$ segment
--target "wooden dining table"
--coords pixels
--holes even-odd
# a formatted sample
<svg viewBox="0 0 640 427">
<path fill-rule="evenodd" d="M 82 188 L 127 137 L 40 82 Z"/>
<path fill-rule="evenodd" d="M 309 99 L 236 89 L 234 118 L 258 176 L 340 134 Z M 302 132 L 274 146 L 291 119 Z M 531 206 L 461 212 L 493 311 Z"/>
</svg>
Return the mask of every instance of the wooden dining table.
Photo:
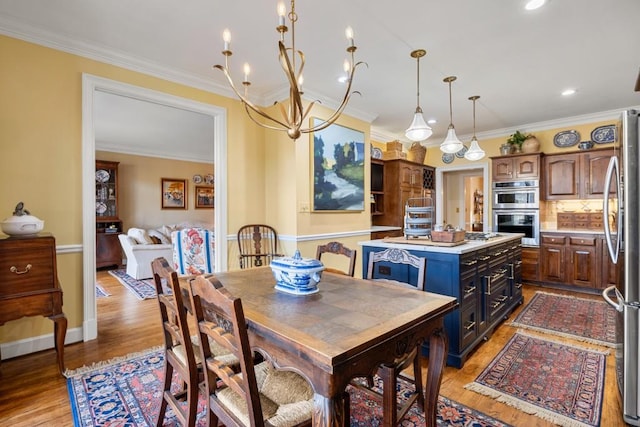
<svg viewBox="0 0 640 427">
<path fill-rule="evenodd" d="M 214 274 L 216 278 L 234 295 L 241 298 L 248 325 L 251 346 L 266 353 L 275 366 L 296 371 L 308 379 L 314 390 L 313 426 L 346 426 L 350 423 L 346 416 L 344 392 L 351 379 L 375 373 L 380 363 L 391 362 L 424 341 L 429 342 L 429 367 L 425 384 L 425 418 L 427 426 L 435 425 L 436 404 L 447 352 L 447 339 L 443 327 L 443 317 L 457 307 L 457 298 L 422 291 L 407 289 L 396 285 L 324 272 L 318 286 L 319 292 L 305 296 L 288 294 L 274 289 L 276 283 L 269 266 Z"/>
</svg>

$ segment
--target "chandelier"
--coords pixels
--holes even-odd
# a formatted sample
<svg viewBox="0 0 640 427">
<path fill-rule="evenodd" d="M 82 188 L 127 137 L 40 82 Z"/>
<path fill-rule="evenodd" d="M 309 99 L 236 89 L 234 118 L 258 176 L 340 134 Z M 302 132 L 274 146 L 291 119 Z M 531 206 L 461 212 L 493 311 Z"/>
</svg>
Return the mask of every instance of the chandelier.
<svg viewBox="0 0 640 427">
<path fill-rule="evenodd" d="M 244 90 L 241 94 L 233 81 L 229 72 L 229 58 L 232 54 L 230 47 L 230 33 L 228 29 L 223 32 L 225 65 L 215 65 L 214 68 L 221 70 L 224 74 L 231 88 L 242 103 L 250 119 L 261 127 L 286 132 L 291 139 L 295 140 L 303 134 L 321 130 L 329 126 L 339 118 L 353 93 L 360 93 L 356 91 L 351 92 L 351 87 L 356 68 L 363 62 L 354 63 L 354 54 L 357 48 L 354 43 L 353 32 L 352 28 L 348 26 L 345 33 L 348 40 L 348 46 L 346 50 L 350 55 L 350 60 L 345 60 L 344 68 L 347 74 L 346 82 L 347 87 L 341 103 L 337 109 L 325 120 L 315 127 L 302 128 L 303 123 L 317 101 L 310 102 L 306 109 L 303 105 L 301 97 L 303 93 L 301 89 L 303 81 L 302 73 L 305 62 L 305 54 L 300 50 L 296 50 L 295 41 L 295 24 L 298 20 L 298 16 L 295 11 L 295 0 L 291 0 L 291 6 L 288 15 L 284 3 L 278 3 L 278 9 L 279 21 L 276 30 L 281 35 L 278 43 L 280 64 L 286 76 L 290 87 L 287 107 L 278 101 L 273 104 L 278 106 L 280 116 L 271 115 L 250 101 L 248 95 L 250 83 L 249 78 L 250 68 L 248 64 L 244 64 Z M 291 29 L 290 38 L 290 47 L 285 46 L 285 34 L 289 29 L 285 24 L 285 18 L 289 20 Z M 266 119 L 267 123 L 262 122 L 257 119 L 256 115 Z"/>
</svg>

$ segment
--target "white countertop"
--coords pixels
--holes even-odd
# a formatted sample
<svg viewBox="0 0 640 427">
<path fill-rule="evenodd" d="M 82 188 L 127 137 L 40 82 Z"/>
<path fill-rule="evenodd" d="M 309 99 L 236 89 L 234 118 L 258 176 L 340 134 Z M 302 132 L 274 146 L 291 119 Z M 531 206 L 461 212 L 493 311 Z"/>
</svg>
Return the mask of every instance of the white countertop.
<svg viewBox="0 0 640 427">
<path fill-rule="evenodd" d="M 431 246 L 416 244 L 404 244 L 395 242 L 387 241 L 383 239 L 358 242 L 359 246 L 365 246 L 385 248 L 397 248 L 409 250 L 454 254 L 462 254 L 493 246 L 499 244 L 515 239 L 522 238 L 525 234 L 517 233 L 499 233 L 498 237 L 494 237 L 487 240 L 469 240 L 460 245 L 449 247 L 435 246 Z"/>
<path fill-rule="evenodd" d="M 371 232 L 379 232 L 397 230 L 402 230 L 402 227 L 394 226 L 377 226 L 373 225 L 372 227 L 371 225 Z"/>
</svg>

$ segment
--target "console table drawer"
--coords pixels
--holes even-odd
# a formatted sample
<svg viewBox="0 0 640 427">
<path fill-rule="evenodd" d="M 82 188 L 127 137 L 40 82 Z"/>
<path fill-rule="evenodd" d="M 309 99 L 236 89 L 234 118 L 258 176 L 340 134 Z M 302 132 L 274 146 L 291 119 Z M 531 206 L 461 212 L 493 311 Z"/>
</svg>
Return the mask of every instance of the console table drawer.
<svg viewBox="0 0 640 427">
<path fill-rule="evenodd" d="M 33 242 L 21 240 L 19 246 L 7 241 L 0 245 L 0 298 L 54 289 L 56 287 L 54 266 L 55 246 L 43 239 Z"/>
</svg>

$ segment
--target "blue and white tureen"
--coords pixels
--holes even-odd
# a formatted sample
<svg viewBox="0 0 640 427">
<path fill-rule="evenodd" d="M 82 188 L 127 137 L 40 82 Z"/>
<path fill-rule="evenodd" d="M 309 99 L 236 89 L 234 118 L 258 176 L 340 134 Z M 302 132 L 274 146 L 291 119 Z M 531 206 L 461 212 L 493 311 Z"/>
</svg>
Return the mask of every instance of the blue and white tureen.
<svg viewBox="0 0 640 427">
<path fill-rule="evenodd" d="M 308 295 L 318 292 L 317 284 L 320 282 L 322 273 L 324 266 L 319 260 L 307 258 L 303 258 L 297 249 L 293 257 L 281 257 L 273 259 L 270 264 L 273 273 L 276 281 L 275 289 L 286 293 L 298 295 Z"/>
</svg>

